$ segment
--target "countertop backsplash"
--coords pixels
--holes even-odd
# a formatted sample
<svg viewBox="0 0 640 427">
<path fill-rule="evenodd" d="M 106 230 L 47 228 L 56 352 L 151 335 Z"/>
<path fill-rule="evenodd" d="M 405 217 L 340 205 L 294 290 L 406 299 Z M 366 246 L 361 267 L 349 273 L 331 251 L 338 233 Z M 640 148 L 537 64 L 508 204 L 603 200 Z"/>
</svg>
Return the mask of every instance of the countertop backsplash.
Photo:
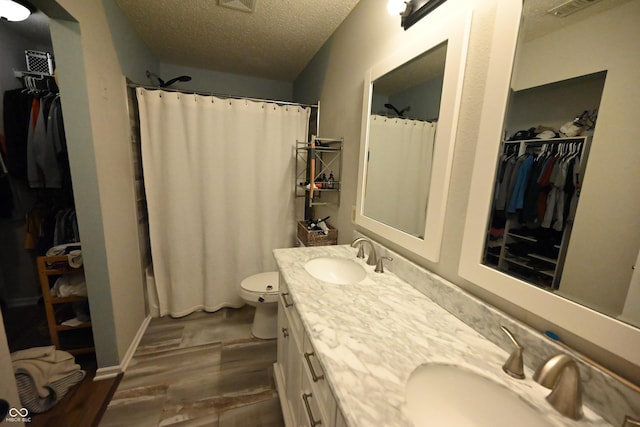
<svg viewBox="0 0 640 427">
<path fill-rule="evenodd" d="M 523 362 L 534 371 L 547 358 L 559 353 L 566 353 L 574 356 L 580 367 L 583 389 L 583 402 L 614 426 L 622 425 L 626 414 L 640 419 L 640 393 L 627 386 L 596 366 L 586 363 L 577 353 L 555 343 L 545 337 L 541 331 L 537 331 L 471 295 L 459 287 L 407 259 L 377 242 L 368 236 L 355 231 L 353 237 L 366 237 L 374 243 L 378 256 L 391 256 L 393 261 L 385 261 L 385 269 L 389 270 L 489 340 L 508 352 L 513 351 L 513 345 L 504 333 L 500 330 L 499 325 L 507 327 L 525 349 Z"/>
</svg>

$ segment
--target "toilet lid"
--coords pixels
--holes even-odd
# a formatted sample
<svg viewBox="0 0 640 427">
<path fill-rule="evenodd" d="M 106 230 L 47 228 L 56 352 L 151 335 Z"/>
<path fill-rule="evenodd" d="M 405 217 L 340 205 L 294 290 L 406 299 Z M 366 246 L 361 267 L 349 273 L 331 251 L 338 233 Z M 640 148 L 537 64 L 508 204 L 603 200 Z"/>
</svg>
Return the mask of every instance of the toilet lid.
<svg viewBox="0 0 640 427">
<path fill-rule="evenodd" d="M 264 293 L 278 293 L 279 276 L 278 272 L 264 272 L 266 273 L 261 273 L 245 278 L 241 283 L 241 288 L 249 292 Z"/>
</svg>

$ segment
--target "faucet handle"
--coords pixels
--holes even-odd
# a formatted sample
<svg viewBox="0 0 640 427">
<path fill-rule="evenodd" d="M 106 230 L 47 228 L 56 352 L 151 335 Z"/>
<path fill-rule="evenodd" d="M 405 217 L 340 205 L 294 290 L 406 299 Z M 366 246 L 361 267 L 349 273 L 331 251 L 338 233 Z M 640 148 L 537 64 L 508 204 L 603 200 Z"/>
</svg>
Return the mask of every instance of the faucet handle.
<svg viewBox="0 0 640 427">
<path fill-rule="evenodd" d="M 391 257 L 386 256 L 382 256 L 378 258 L 375 270 L 373 270 L 377 273 L 384 273 L 383 260 L 393 261 L 392 260 L 394 259 Z"/>
<path fill-rule="evenodd" d="M 622 427 L 639 427 L 640 425 L 640 420 L 630 417 L 632 416 L 626 415 L 623 423 Z"/>
<path fill-rule="evenodd" d="M 364 260 L 365 256 L 363 244 L 364 240 L 360 238 L 357 238 L 359 239 L 355 239 L 351 244 L 351 247 L 358 247 L 358 251 L 356 257 Z"/>
<path fill-rule="evenodd" d="M 519 379 L 525 379 L 523 364 L 523 355 L 524 347 L 518 342 L 510 331 L 505 327 L 501 325 L 501 328 L 509 338 L 515 346 L 514 350 L 506 361 L 502 367 L 504 372 L 513 377 Z"/>
</svg>

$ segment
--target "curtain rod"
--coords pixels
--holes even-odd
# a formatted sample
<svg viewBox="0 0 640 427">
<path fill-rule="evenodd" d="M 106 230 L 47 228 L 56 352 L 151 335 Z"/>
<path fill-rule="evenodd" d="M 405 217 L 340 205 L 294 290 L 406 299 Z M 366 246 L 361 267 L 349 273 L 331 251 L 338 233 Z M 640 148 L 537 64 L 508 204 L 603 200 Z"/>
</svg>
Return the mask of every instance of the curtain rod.
<svg viewBox="0 0 640 427">
<path fill-rule="evenodd" d="M 318 108 L 318 104 L 306 104 L 284 101 L 272 100 L 257 98 L 238 96 L 208 92 L 189 90 L 185 90 L 169 88 L 163 88 L 155 86 L 137 84 L 133 83 L 127 83 L 127 86 L 133 88 L 140 88 L 184 93 L 189 94 L 194 94 L 206 96 L 214 96 L 229 99 L 234 99 L 247 100 L 259 102 L 266 102 L 275 103 L 281 105 L 288 105 L 305 107 Z"/>
</svg>

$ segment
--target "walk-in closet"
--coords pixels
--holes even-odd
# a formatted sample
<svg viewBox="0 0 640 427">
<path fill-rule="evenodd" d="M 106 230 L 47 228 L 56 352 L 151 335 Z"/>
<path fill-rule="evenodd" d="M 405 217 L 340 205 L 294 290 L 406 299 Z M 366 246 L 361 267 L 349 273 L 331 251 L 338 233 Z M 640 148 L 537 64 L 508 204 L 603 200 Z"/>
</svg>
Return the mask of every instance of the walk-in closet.
<svg viewBox="0 0 640 427">
<path fill-rule="evenodd" d="M 24 22 L 0 21 L 0 92 L 2 96 L 0 135 L 0 299 L 5 331 L 10 352 L 37 347 L 53 345 L 75 355 L 86 354 L 93 359 L 92 331 L 83 270 L 80 233 L 78 229 L 63 121 L 71 119 L 64 114 L 55 74 L 55 58 L 46 15 L 37 12 Z"/>
<path fill-rule="evenodd" d="M 581 191 L 585 178 L 591 141 L 595 130 L 600 100 L 606 78 L 606 71 L 567 80 L 519 90 L 512 92 L 505 130 L 494 189 L 492 216 L 488 229 L 484 260 L 485 264 L 540 287 L 551 290 L 561 290 L 563 269 Z"/>
</svg>

